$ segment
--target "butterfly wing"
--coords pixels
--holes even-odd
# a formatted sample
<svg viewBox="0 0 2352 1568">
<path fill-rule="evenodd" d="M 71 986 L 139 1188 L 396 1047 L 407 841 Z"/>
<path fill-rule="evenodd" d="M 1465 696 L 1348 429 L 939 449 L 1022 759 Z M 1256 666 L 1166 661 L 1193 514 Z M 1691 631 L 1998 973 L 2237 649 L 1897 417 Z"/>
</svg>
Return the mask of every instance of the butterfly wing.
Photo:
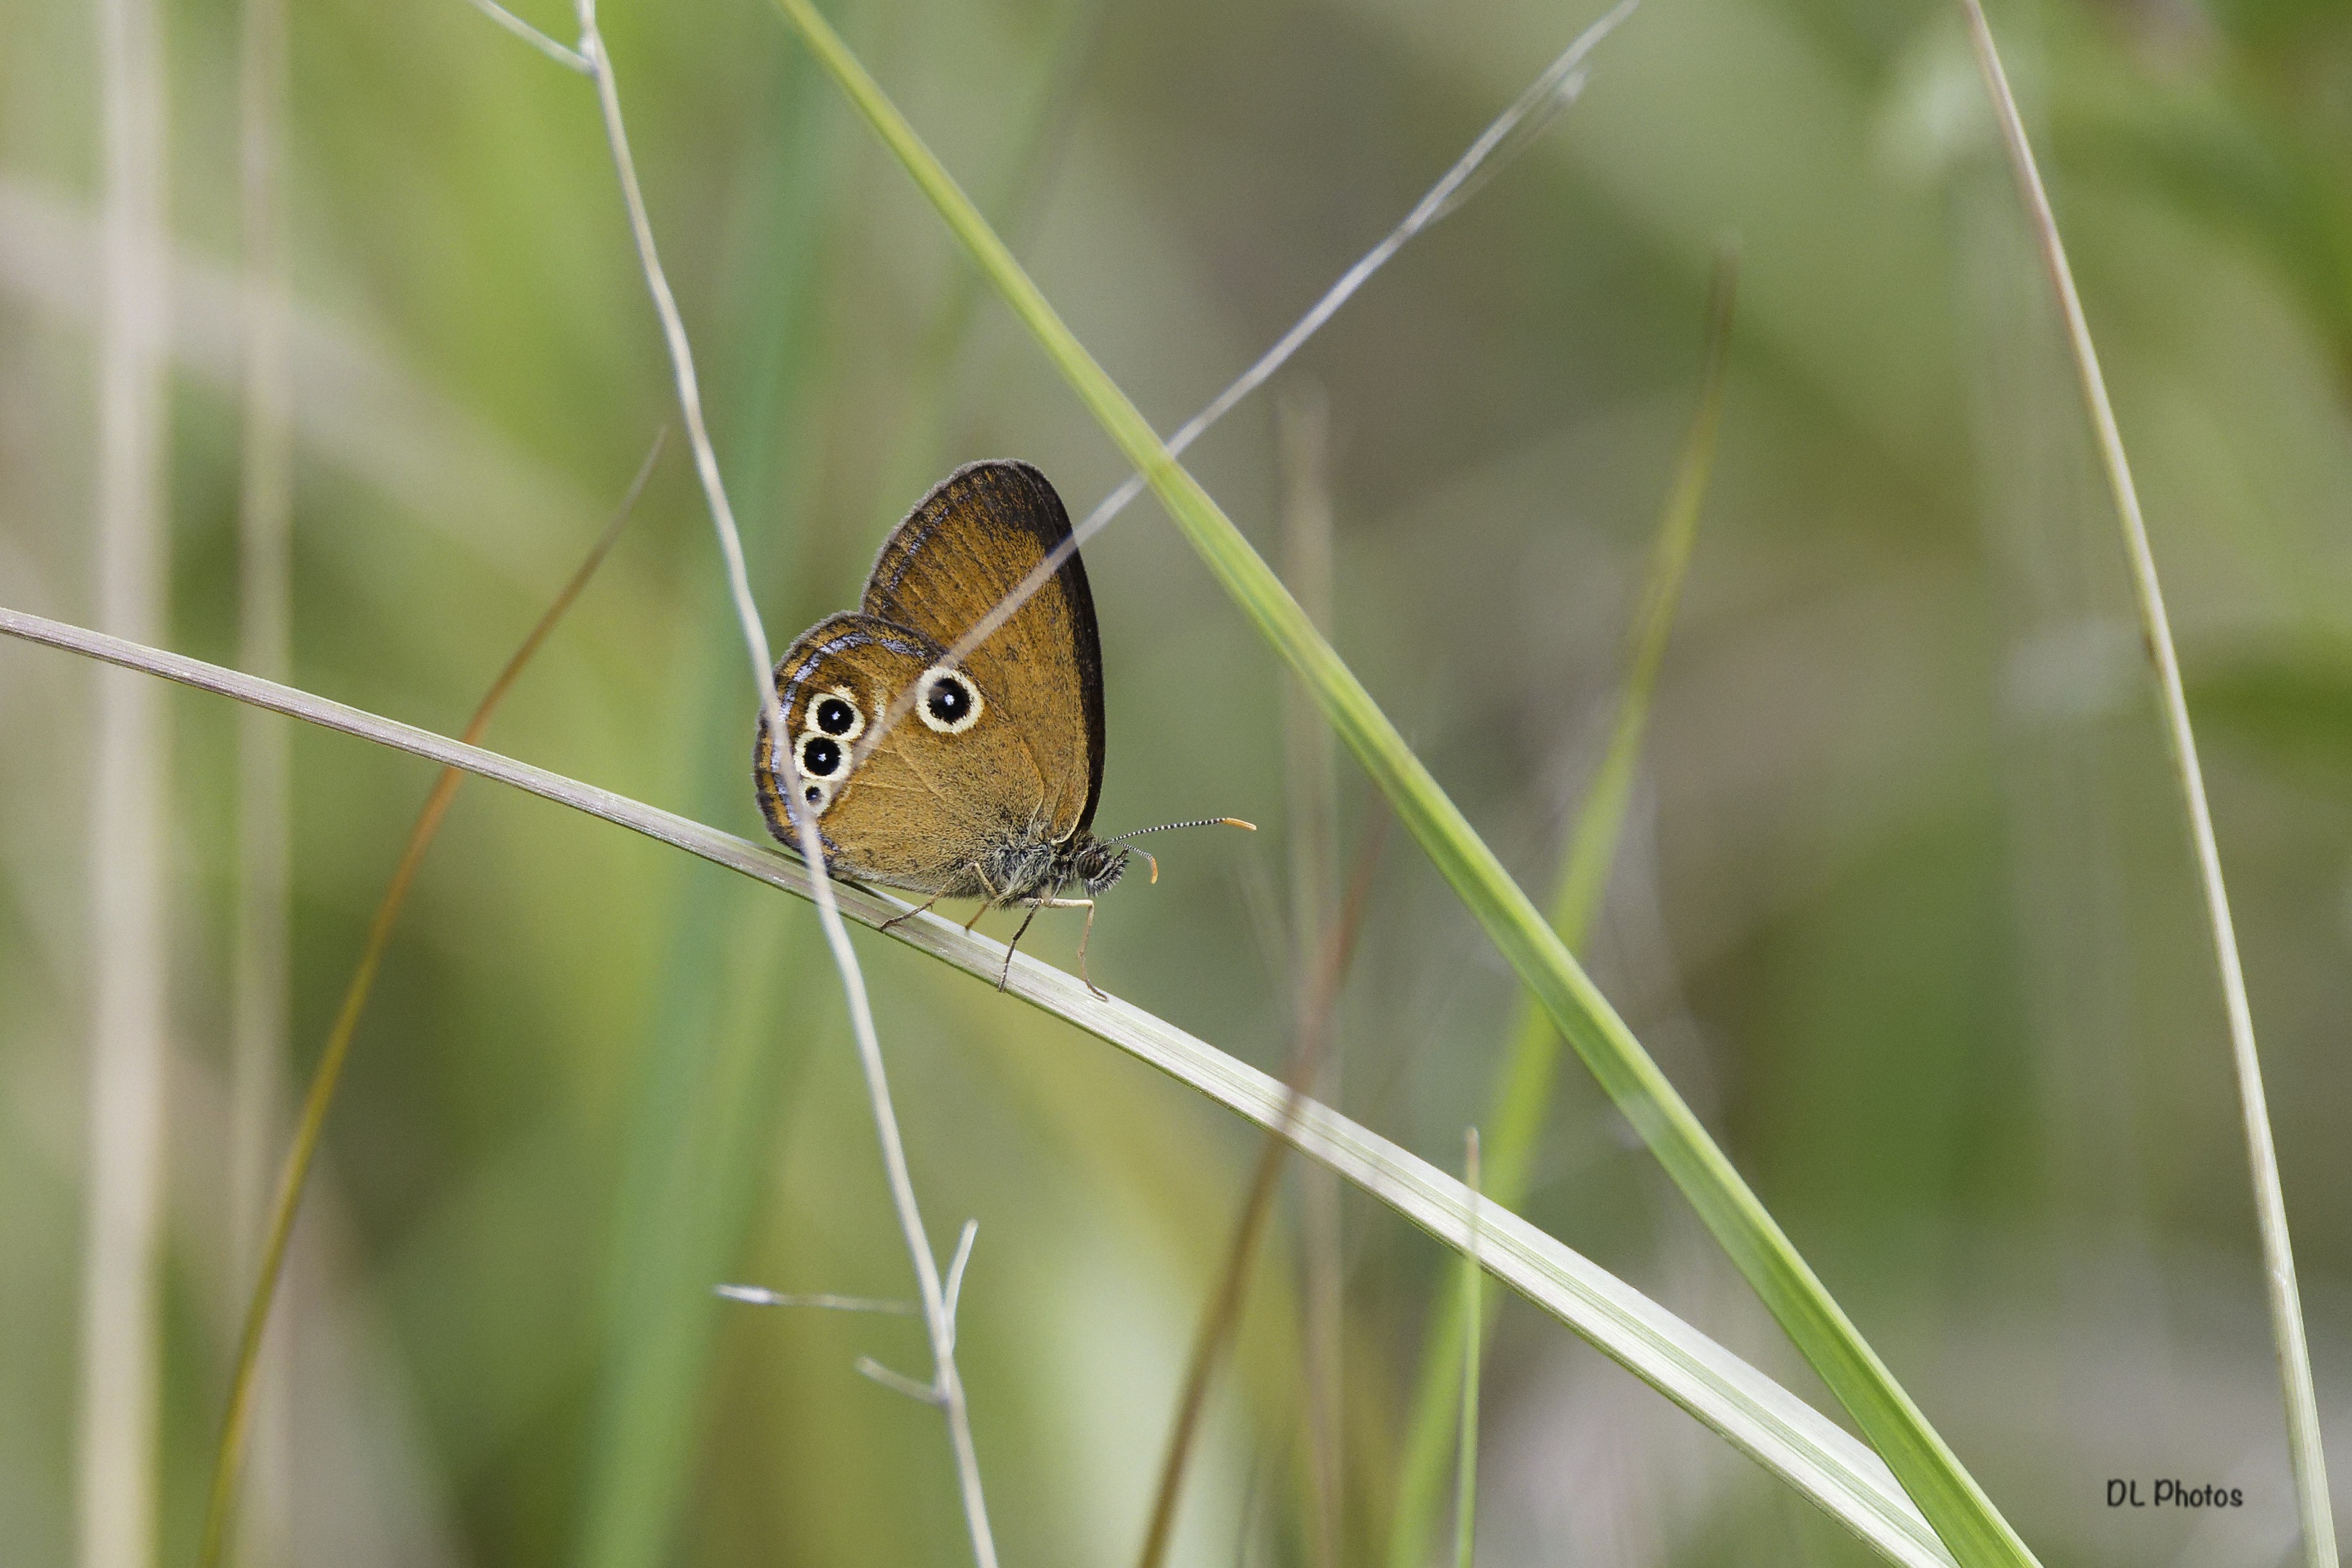
<svg viewBox="0 0 2352 1568">
<path fill-rule="evenodd" d="M 867 615 L 845 613 L 824 619 L 795 641 L 774 670 L 779 700 L 828 865 L 836 875 L 931 894 L 980 898 L 1000 892 L 972 868 L 994 866 L 1001 879 L 1006 846 L 1034 842 L 1045 783 L 997 694 L 970 670 L 967 710 L 943 721 L 919 705 L 858 760 L 859 742 L 898 696 L 938 667 L 946 650 L 927 634 Z M 780 841 L 799 843 L 782 797 L 784 765 L 762 716 L 755 749 L 753 779 L 761 808 Z"/>
<path fill-rule="evenodd" d="M 951 646 L 1019 584 L 1073 530 L 1054 488 L 1035 468 L 1014 460 L 969 464 L 946 479 L 919 503 L 887 540 L 866 585 L 862 607 L 866 615 L 920 632 L 942 647 Z M 1085 568 L 1075 552 L 1053 576 L 964 661 L 963 666 L 1011 719 L 1045 784 L 1043 824 L 1047 840 L 1058 843 L 1090 826 L 1100 791 L 1105 754 L 1104 701 L 1098 631 Z"/>
</svg>

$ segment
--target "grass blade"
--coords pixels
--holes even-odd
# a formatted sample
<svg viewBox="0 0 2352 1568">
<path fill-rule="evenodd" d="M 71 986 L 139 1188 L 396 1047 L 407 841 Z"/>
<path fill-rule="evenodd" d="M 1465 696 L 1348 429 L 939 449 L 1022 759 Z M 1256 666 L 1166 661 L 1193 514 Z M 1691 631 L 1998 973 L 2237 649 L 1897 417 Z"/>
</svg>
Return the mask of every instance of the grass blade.
<svg viewBox="0 0 2352 1568">
<path fill-rule="evenodd" d="M 2247 996 L 2212 822 L 2168 620 L 2135 484 L 2062 237 L 1979 0 L 1961 0 L 2008 156 L 2065 325 L 2069 347 L 2122 531 L 2146 645 L 2157 679 L 2166 737 L 2187 815 L 2224 1002 L 2240 1096 L 2306 1562 L 2313 1568 L 2336 1568 L 2338 1561 L 2315 1397 L 2281 1184 Z"/>
<path fill-rule="evenodd" d="M 1462 1294 L 1465 1303 L 1457 1444 L 1455 1568 L 1474 1568 L 1481 1352 L 1486 1325 L 1479 1303 L 1481 1267 L 1476 1218 L 1482 1195 L 1479 1140 L 1475 1127 L 1466 1133 L 1465 1173 L 1473 1219 L 1460 1268 Z"/>
<path fill-rule="evenodd" d="M 414 877 L 466 774 L 459 766 L 445 764 L 417 818 L 371 924 L 363 948 L 313 1073 L 271 1209 L 256 1285 L 246 1314 L 210 1486 L 199 1555 L 201 1568 L 215 1568 L 225 1547 L 253 1406 L 257 1368 L 293 1226 L 360 1018 Z M 615 513 L 588 554 L 494 679 L 463 732 L 468 743 L 478 738 L 517 678 L 581 593 L 615 541 L 654 470 L 664 442 L 658 435 Z"/>
<path fill-rule="evenodd" d="M 1330 1172 L 1316 1166 L 1302 1173 L 1300 1246 L 1304 1256 L 1300 1342 L 1307 1473 L 1307 1560 L 1313 1568 L 1339 1568 L 1342 1554 L 1346 1483 L 1344 1384 L 1345 1293 L 1340 1190 Z M 1288 839 L 1292 975 L 1299 1027 L 1314 1026 L 1318 1003 L 1315 956 L 1322 949 L 1322 931 L 1336 916 L 1339 822 L 1337 761 L 1333 736 L 1314 712 L 1312 698 L 1292 679 L 1283 688 L 1286 836 Z M 1281 398 L 1276 420 L 1283 470 L 1284 574 L 1298 600 L 1319 626 L 1330 626 L 1333 569 L 1333 504 L 1328 479 L 1329 443 L 1328 405 L 1317 390 Z M 1335 1106 L 1341 1103 L 1343 1058 L 1337 1047 L 1339 1018 L 1335 1011 L 1328 1021 L 1334 1043 L 1316 1090 Z"/>
<path fill-rule="evenodd" d="M 1289 1143 L 1453 1248 L 1475 1224 L 1487 1271 L 1578 1332 L 1779 1477 L 1883 1556 L 1911 1568 L 1937 1568 L 1955 1562 L 1880 1457 L 1757 1369 L 1555 1239 L 1493 1205 L 1473 1205 L 1462 1183 L 1311 1099 L 1295 1104 L 1282 1083 L 1129 1003 L 1094 995 L 1078 978 L 1021 954 L 1009 965 L 1008 992 L 1177 1079 L 1261 1127 L 1279 1127 Z M 0 607 L 0 634 L 139 670 L 484 776 L 637 832 L 805 900 L 815 896 L 807 870 L 791 857 L 578 780 L 294 689 L 65 623 Z M 896 921 L 888 936 L 988 984 L 1007 969 L 1004 947 L 932 914 L 902 920 L 909 906 L 849 884 L 835 885 L 844 915 L 874 929 Z"/>
<path fill-rule="evenodd" d="M 807 0 L 775 2 L 908 174 L 1159 500 L 1220 584 L 1298 676 L 1395 811 L 1685 1195 L 1785 1331 L 1849 1411 L 1963 1564 L 2029 1564 L 2032 1555 L 1874 1352 L 1553 931 L 1261 558 L 1074 334 L 896 107 Z"/>
<path fill-rule="evenodd" d="M 107 671 L 97 681 L 89 840 L 89 1046 L 76 1447 L 78 1560 L 82 1568 L 145 1568 L 156 1548 L 161 1458 L 167 1118 L 172 1059 L 169 1007 L 172 802 L 169 715 L 152 689 Z M 171 529 L 169 115 L 163 7 L 153 0 L 103 0 L 96 6 L 102 221 L 95 347 L 94 590 L 100 623 L 136 638 L 160 638 L 169 620 Z"/>
<path fill-rule="evenodd" d="M 1696 537 L 1716 447 L 1735 302 L 1736 263 L 1727 250 L 1719 262 L 1711 296 L 1699 401 L 1681 451 L 1655 538 L 1644 590 L 1629 637 L 1626 677 L 1604 755 L 1570 833 L 1552 910 L 1552 928 L 1570 952 L 1580 950 L 1606 885 L 1622 827 L 1664 647 Z M 1453 1349 L 1466 1331 L 1469 1298 L 1457 1289 L 1442 1302 L 1427 1335 L 1404 1446 L 1389 1555 L 1390 1568 L 1416 1568 L 1424 1561 L 1437 1510 L 1460 1367 Z M 1504 1208 L 1517 1209 L 1526 1196 L 1535 1150 L 1549 1111 L 1561 1036 L 1543 1010 L 1523 1003 L 1494 1090 L 1487 1121 L 1496 1131 L 1485 1195 Z M 1487 1330 L 1500 1303 L 1486 1308 Z"/>
</svg>

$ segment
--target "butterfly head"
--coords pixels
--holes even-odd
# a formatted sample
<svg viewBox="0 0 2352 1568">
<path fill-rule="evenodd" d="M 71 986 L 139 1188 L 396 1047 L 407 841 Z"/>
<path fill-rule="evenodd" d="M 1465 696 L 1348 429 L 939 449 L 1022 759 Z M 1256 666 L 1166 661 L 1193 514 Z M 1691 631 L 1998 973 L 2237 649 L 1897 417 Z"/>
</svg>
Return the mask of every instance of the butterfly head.
<svg viewBox="0 0 2352 1568">
<path fill-rule="evenodd" d="M 1098 896 L 1118 882 L 1127 867 L 1131 854 L 1126 847 L 1083 834 L 1067 857 L 1064 882 L 1065 887 L 1083 887 L 1086 897 Z"/>
</svg>

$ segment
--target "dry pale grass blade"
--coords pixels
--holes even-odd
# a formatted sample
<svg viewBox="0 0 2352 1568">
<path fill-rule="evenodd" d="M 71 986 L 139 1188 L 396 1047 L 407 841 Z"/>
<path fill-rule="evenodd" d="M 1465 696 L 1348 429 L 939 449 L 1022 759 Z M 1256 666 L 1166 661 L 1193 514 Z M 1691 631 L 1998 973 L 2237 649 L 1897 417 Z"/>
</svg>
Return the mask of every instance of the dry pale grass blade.
<svg viewBox="0 0 2352 1568">
<path fill-rule="evenodd" d="M 1279 1128 L 1287 1142 L 1456 1250 L 1475 1225 L 1486 1271 L 1551 1314 L 1759 1462 L 1887 1560 L 1918 1568 L 1948 1567 L 1954 1560 L 1882 1459 L 1841 1427 L 1743 1360 L 1555 1239 L 1492 1204 L 1474 1205 L 1460 1181 L 1312 1100 L 1294 1105 L 1284 1084 L 1129 1003 L 1096 995 L 1077 978 L 1024 955 L 1012 957 L 1007 991 L 1181 1081 L 1262 1127 Z M 620 826 L 803 899 L 815 896 L 807 869 L 793 858 L 612 792 L 412 726 L 205 662 L 12 609 L 0 608 L 0 634 L 138 670 L 478 774 Z M 907 916 L 908 905 L 845 883 L 836 889 L 844 914 L 994 986 L 1008 966 L 1003 946 L 934 915 Z"/>
<path fill-rule="evenodd" d="M 2283 1194 L 2248 999 L 2210 814 L 2173 638 L 2137 490 L 2095 346 L 2046 190 L 1979 0 L 1960 0 L 2012 169 L 2066 329 L 2068 344 L 2122 531 L 2147 649 L 2157 678 L 2164 730 L 2187 816 L 2222 993 L 2241 1103 L 2306 1562 L 2313 1568 L 2336 1568 L 2338 1559 L 2315 1395 Z"/>
<path fill-rule="evenodd" d="M 1160 1568 L 1171 1542 L 1178 1502 L 1213 1379 L 1239 1327 L 1260 1239 L 1271 1212 L 1289 1144 L 1284 1124 L 1269 1127 L 1216 1285 L 1203 1310 L 1185 1374 L 1140 1556 L 1140 1568 Z M 1316 979 L 1311 997 L 1301 1014 L 1286 1089 L 1286 1121 L 1305 1104 L 1333 1035 L 1338 994 L 1355 949 L 1387 820 L 1383 816 L 1365 839 L 1339 920 L 1330 928 L 1316 958 Z"/>
<path fill-rule="evenodd" d="M 162 1325 L 158 1258 L 161 1248 L 168 1057 L 166 917 L 170 728 L 166 710 L 152 688 L 109 671 L 97 682 L 95 760 L 89 846 L 92 1004 L 79 1423 L 79 1549 L 83 1568 L 147 1568 L 155 1546 Z M 165 80 L 162 8 L 152 0 L 102 0 L 97 5 L 103 202 L 98 343 L 97 601 L 100 623 L 139 641 L 161 640 L 169 598 L 167 369 L 169 342 Z"/>
<path fill-rule="evenodd" d="M 359 1023 L 410 886 L 467 773 L 459 766 L 446 764 L 422 808 L 371 923 L 361 954 L 314 1069 L 269 1216 L 252 1297 L 247 1307 L 215 1457 L 198 1559 L 202 1568 L 214 1568 L 225 1551 L 242 1460 L 251 1426 L 261 1352 L 296 1217 Z M 612 547 L 655 470 L 665 439 L 657 436 L 619 506 L 591 550 L 494 679 L 462 732 L 467 744 L 478 741 L 508 691 L 583 591 Z"/>
<path fill-rule="evenodd" d="M 1551 909 L 1552 928 L 1570 951 L 1580 952 L 1604 891 L 1625 819 L 1664 648 L 1693 550 L 1716 449 L 1734 315 L 1737 260 L 1727 248 L 1718 262 L 1709 304 L 1699 399 L 1683 443 L 1653 544 L 1644 589 L 1629 631 L 1625 677 L 1604 753 L 1570 828 Z M 1388 1559 L 1391 1568 L 1417 1568 L 1424 1561 L 1442 1499 L 1461 1362 L 1454 1350 L 1466 1331 L 1467 1300 L 1459 1284 L 1440 1303 L 1424 1342 L 1397 1489 Z M 1549 1015 L 1523 1002 L 1496 1082 L 1486 1123 L 1495 1132 L 1486 1163 L 1486 1196 L 1502 1207 L 1517 1209 L 1526 1197 L 1536 1149 L 1548 1121 L 1563 1041 Z M 1500 1303 L 1488 1303 L 1489 1320 Z"/>
</svg>

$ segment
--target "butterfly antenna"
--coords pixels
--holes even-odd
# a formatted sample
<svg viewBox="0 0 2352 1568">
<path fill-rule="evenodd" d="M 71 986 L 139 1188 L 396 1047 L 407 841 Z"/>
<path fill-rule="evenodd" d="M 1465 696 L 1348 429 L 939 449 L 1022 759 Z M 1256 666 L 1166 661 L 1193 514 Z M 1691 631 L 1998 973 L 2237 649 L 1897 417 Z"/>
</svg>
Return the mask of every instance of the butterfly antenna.
<svg viewBox="0 0 2352 1568">
<path fill-rule="evenodd" d="M 1119 843 L 1147 834 L 1176 829 L 1210 826 L 1230 826 L 1252 831 L 1256 831 L 1255 824 L 1234 817 L 1216 817 L 1183 821 L 1134 830 L 1102 842 Z"/>
<path fill-rule="evenodd" d="M 1252 831 L 1256 831 L 1255 824 L 1234 817 L 1215 817 L 1184 821 L 1139 829 L 1102 841 L 1110 844 L 1122 843 L 1146 834 L 1207 826 L 1230 826 Z M 1150 868 L 1150 882 L 1157 884 L 1157 860 L 1149 852 L 1138 848 L 1132 851 L 1146 859 Z"/>
</svg>

